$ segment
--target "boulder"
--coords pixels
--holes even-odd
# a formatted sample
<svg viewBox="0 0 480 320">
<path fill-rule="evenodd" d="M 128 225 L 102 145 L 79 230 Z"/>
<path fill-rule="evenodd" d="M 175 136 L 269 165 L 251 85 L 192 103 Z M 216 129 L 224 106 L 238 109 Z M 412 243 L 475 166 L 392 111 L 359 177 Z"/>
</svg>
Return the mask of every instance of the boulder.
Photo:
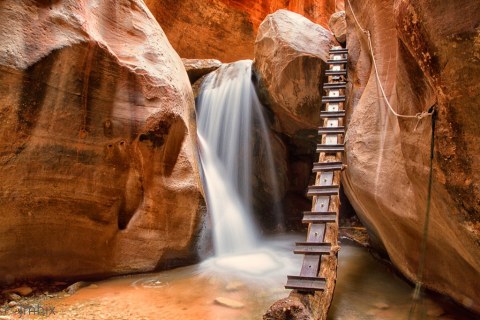
<svg viewBox="0 0 480 320">
<path fill-rule="evenodd" d="M 87 0 L 19 1 L 8 0 L 0 2 L 0 44 L 0 181 L 0 282 L 11 282 L 19 278 L 76 278 L 147 271 L 186 263 L 196 259 L 195 250 L 205 212 L 205 204 L 197 167 L 193 96 L 189 81 L 181 60 L 170 45 L 165 35 L 143 2 L 138 0 L 100 1 Z"/>
<path fill-rule="evenodd" d="M 346 22 L 345 11 L 339 11 L 331 15 L 329 21 L 329 25 L 330 31 L 331 29 L 334 34 L 336 39 L 341 43 L 345 43 L 346 39 L 346 30 L 347 26 Z"/>
<path fill-rule="evenodd" d="M 313 130 L 318 127 L 320 121 L 319 114 L 322 94 L 321 90 L 322 78 L 322 71 L 326 68 L 324 63 L 328 58 L 329 49 L 337 43 L 331 32 L 296 13 L 285 10 L 279 10 L 273 14 L 267 16 L 260 26 L 255 45 L 255 69 L 259 79 L 259 85 L 265 96 L 264 100 L 278 118 L 278 123 L 276 130 L 290 136 L 303 135 L 307 129 Z"/>
<path fill-rule="evenodd" d="M 255 37 L 260 24 L 268 14 L 272 13 L 279 9 L 287 9 L 301 14 L 315 22 L 327 27 L 329 17 L 335 10 L 337 0 L 307 0 L 303 1 L 279 0 L 234 0 L 145 0 L 146 4 L 159 22 L 173 46 L 182 58 L 208 59 L 213 58 L 226 62 L 231 62 L 243 59 L 253 59 Z"/>
<path fill-rule="evenodd" d="M 404 1 L 376 0 L 367 2 L 351 1 L 356 15 L 363 28 L 370 31 L 380 79 L 393 109 L 402 114 L 414 115 L 434 106 L 438 112 L 435 133 L 435 147 L 433 167 L 433 183 L 424 283 L 426 287 L 451 297 L 468 308 L 480 312 L 478 281 L 480 270 L 480 170 L 480 134 L 478 106 L 480 102 L 480 45 L 480 31 L 478 27 L 480 12 L 480 2 L 472 0 L 463 1 L 461 5 L 439 0 L 410 0 Z M 347 4 L 347 41 L 350 59 L 348 101 L 348 127 L 346 139 L 346 157 L 348 167 L 343 177 L 343 186 L 357 213 L 399 270 L 412 281 L 418 279 L 427 202 L 431 132 L 431 117 L 420 120 L 397 118 L 388 110 L 380 91 L 372 66 L 365 36 L 357 26 Z"/>
<path fill-rule="evenodd" d="M 187 59 L 183 58 L 182 61 L 187 72 L 189 79 L 192 84 L 202 77 L 211 72 L 219 68 L 223 64 L 219 60 L 213 59 Z"/>
</svg>

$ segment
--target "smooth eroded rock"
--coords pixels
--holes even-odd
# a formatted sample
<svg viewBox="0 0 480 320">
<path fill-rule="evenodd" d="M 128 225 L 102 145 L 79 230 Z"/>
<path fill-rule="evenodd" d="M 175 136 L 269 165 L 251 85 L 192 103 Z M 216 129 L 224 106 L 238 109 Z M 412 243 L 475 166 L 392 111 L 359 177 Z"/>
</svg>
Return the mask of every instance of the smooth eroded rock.
<svg viewBox="0 0 480 320">
<path fill-rule="evenodd" d="M 480 170 L 480 135 L 478 106 L 480 102 L 480 48 L 475 45 L 480 39 L 478 25 L 480 13 L 480 1 L 463 1 L 462 6 L 452 2 L 417 0 L 399 1 L 377 0 L 368 2 L 351 1 L 358 19 L 364 28 L 370 31 L 380 79 L 392 107 L 401 114 L 414 115 L 433 106 L 438 110 L 435 133 L 435 147 L 433 169 L 433 185 L 425 270 L 423 282 L 428 288 L 450 296 L 467 307 L 480 312 L 478 281 L 480 270 Z M 387 108 L 374 75 L 365 36 L 357 26 L 347 4 L 349 62 L 348 125 L 346 140 L 346 155 L 348 167 L 344 174 L 342 183 L 351 203 L 366 226 L 385 249 L 393 263 L 411 280 L 418 279 L 427 201 L 431 132 L 431 117 L 422 120 L 397 118 Z"/>
<path fill-rule="evenodd" d="M 203 76 L 219 68 L 223 64 L 219 60 L 213 59 L 181 59 L 184 65 L 191 83 L 192 84 Z"/>
<path fill-rule="evenodd" d="M 170 267 L 195 260 L 200 227 L 205 207 L 196 161 L 193 97 L 189 81 L 181 60 L 170 45 L 165 35 L 143 2 L 135 0 L 105 1 L 8 1 L 0 3 L 0 44 L 0 180 L 0 282 L 12 282 L 18 278 L 68 278 L 150 271 L 157 268 Z"/>
<path fill-rule="evenodd" d="M 346 32 L 347 26 L 346 22 L 345 11 L 340 11 L 333 14 L 332 15 L 329 20 L 329 26 L 330 30 L 334 33 L 335 37 L 339 42 L 344 43 L 346 40 Z"/>
<path fill-rule="evenodd" d="M 321 98 L 322 70 L 328 57 L 329 49 L 337 43 L 331 32 L 300 15 L 286 10 L 279 10 L 265 19 L 260 26 L 255 45 L 255 69 L 259 78 L 260 88 L 265 92 L 267 103 L 278 118 L 278 126 L 276 130 L 291 136 L 300 134 L 307 129 L 314 130 L 319 124 L 319 111 L 321 104 Z"/>
</svg>

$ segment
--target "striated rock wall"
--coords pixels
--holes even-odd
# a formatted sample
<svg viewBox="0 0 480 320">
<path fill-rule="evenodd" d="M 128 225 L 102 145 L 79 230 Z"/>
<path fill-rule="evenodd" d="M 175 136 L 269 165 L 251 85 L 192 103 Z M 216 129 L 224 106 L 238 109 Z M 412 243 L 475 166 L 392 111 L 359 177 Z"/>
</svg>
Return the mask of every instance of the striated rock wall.
<svg viewBox="0 0 480 320">
<path fill-rule="evenodd" d="M 287 9 L 302 14 L 313 21 L 326 27 L 330 16 L 335 10 L 336 6 L 341 6 L 343 1 L 327 0 L 308 0 L 304 1 L 284 0 L 186 0 L 181 1 L 173 0 L 144 0 L 162 27 L 173 46 L 182 58 L 214 58 L 226 62 L 253 58 L 254 44 L 256 33 L 260 24 L 267 15 L 281 9 Z"/>
<path fill-rule="evenodd" d="M 0 2 L 0 44 L 0 177 L 0 282 L 10 282 L 20 278 L 66 278 L 138 272 L 176 265 L 196 258 L 195 250 L 205 207 L 196 161 L 193 95 L 182 61 L 170 45 L 160 27 L 142 1 L 132 0 L 106 1 L 83 0 L 79 1 L 8 1 Z"/>
<path fill-rule="evenodd" d="M 433 190 L 425 276 L 424 280 L 426 287 L 450 296 L 467 307 L 480 312 L 478 282 L 480 271 L 480 138 L 478 106 L 480 102 L 480 2 L 466 0 L 458 2 L 415 0 L 376 0 L 367 2 L 351 1 L 360 23 L 371 32 L 380 78 L 393 108 L 403 114 L 415 114 L 436 105 L 438 111 L 435 150 Z M 355 23 L 350 8 L 346 4 L 347 24 L 347 45 L 349 49 L 349 117 L 346 150 L 348 168 L 343 177 L 343 185 L 358 214 L 383 246 L 394 264 L 412 281 L 417 278 L 427 195 L 431 123 L 429 117 L 420 121 L 413 119 L 398 119 L 389 112 L 383 101 L 374 73 L 365 36 Z"/>
</svg>

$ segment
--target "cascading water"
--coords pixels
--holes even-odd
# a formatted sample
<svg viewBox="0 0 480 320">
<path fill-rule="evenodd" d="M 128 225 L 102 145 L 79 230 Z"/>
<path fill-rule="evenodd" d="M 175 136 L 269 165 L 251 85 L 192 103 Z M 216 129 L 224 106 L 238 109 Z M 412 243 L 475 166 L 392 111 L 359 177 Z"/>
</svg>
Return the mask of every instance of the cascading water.
<svg viewBox="0 0 480 320">
<path fill-rule="evenodd" d="M 273 170 L 274 166 L 270 140 L 265 119 L 262 112 L 262 106 L 257 96 L 251 80 L 252 60 L 245 60 L 223 66 L 204 80 L 197 103 L 197 122 L 200 147 L 200 157 L 203 170 L 203 180 L 207 195 L 208 208 L 213 221 L 214 244 L 216 255 L 232 254 L 250 251 L 256 247 L 258 236 L 258 231 L 253 221 L 252 212 L 252 176 L 253 170 L 252 155 L 254 132 L 257 132 L 265 150 L 268 165 L 264 168 L 270 183 L 273 188 L 273 196 L 278 204 L 278 185 Z"/>
</svg>

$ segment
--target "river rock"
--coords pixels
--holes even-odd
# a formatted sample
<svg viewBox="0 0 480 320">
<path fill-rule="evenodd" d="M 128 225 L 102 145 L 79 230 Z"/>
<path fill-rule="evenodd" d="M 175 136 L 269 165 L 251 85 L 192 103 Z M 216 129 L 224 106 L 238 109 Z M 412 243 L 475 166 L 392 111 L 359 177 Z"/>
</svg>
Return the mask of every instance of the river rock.
<svg viewBox="0 0 480 320">
<path fill-rule="evenodd" d="M 90 284 L 89 283 L 84 281 L 80 281 L 68 286 L 64 291 L 70 295 L 72 295 L 82 288 L 86 287 Z"/>
<path fill-rule="evenodd" d="M 27 286 L 22 286 L 20 287 L 14 288 L 12 289 L 4 290 L 3 293 L 7 293 L 10 296 L 12 300 L 19 300 L 18 297 L 18 295 L 26 297 L 24 296 L 26 296 L 30 295 L 33 291 L 33 289 L 31 287 Z"/>
<path fill-rule="evenodd" d="M 19 294 L 13 293 L 6 293 L 6 295 L 7 299 L 16 301 L 20 301 L 22 298 Z"/>
<path fill-rule="evenodd" d="M 480 312 L 480 292 L 477 279 L 480 272 L 480 186 L 480 115 L 476 106 L 480 105 L 480 32 L 478 28 L 480 1 L 464 0 L 461 5 L 439 0 L 417 0 L 397 1 L 375 0 L 370 2 L 351 1 L 356 15 L 363 28 L 370 31 L 380 79 L 393 109 L 402 114 L 414 115 L 435 106 L 438 111 L 435 133 L 435 147 L 433 169 L 433 184 L 424 284 L 428 288 L 447 295 L 471 309 Z M 348 167 L 343 176 L 342 184 L 357 213 L 376 240 L 377 247 L 385 250 L 395 266 L 410 279 L 417 280 L 427 201 L 431 132 L 431 117 L 422 120 L 397 118 L 388 110 L 375 77 L 365 35 L 357 25 L 347 4 L 347 39 L 349 58 L 348 123 L 346 142 L 346 159 Z"/>
<path fill-rule="evenodd" d="M 253 58 L 255 37 L 260 24 L 267 15 L 281 9 L 287 9 L 301 14 L 315 22 L 327 27 L 329 17 L 335 10 L 335 4 L 344 1 L 327 0 L 284 1 L 274 0 L 251 1 L 241 0 L 155 0 L 145 0 L 145 2 L 162 27 L 173 46 L 182 58 L 208 59 L 213 58 L 226 62 L 231 62 L 239 60 Z"/>
<path fill-rule="evenodd" d="M 242 288 L 246 286 L 245 285 L 243 282 L 239 281 L 234 281 L 227 283 L 227 284 L 225 288 L 226 291 L 237 291 Z"/>
<path fill-rule="evenodd" d="M 214 302 L 220 305 L 235 309 L 240 309 L 244 307 L 244 304 L 240 302 L 229 298 L 222 297 L 218 297 L 216 298 L 215 298 Z"/>
<path fill-rule="evenodd" d="M 286 10 L 280 10 L 272 14 L 268 15 L 260 26 L 255 45 L 255 69 L 259 79 L 259 86 L 265 94 L 263 99 L 270 107 L 279 120 L 276 130 L 291 136 L 298 134 L 307 129 L 315 129 L 319 124 L 320 120 L 318 116 L 322 94 L 319 89 L 322 82 L 321 73 L 329 56 L 328 53 L 330 48 L 337 43 L 333 35 L 330 31 L 300 15 Z"/>
<path fill-rule="evenodd" d="M 144 272 L 194 261 L 205 207 L 196 159 L 196 136 L 193 94 L 182 61 L 143 2 L 138 0 L 100 1 L 89 0 L 41 1 L 19 1 L 7 0 L 0 3 L 0 122 L 0 274 L 0 283 L 20 278 L 67 278 Z"/>
<path fill-rule="evenodd" d="M 329 25 L 330 30 L 334 33 L 335 37 L 339 42 L 344 43 L 346 40 L 346 32 L 347 26 L 346 22 L 345 11 L 338 11 L 340 12 L 336 12 L 330 17 L 328 25 Z"/>
</svg>

